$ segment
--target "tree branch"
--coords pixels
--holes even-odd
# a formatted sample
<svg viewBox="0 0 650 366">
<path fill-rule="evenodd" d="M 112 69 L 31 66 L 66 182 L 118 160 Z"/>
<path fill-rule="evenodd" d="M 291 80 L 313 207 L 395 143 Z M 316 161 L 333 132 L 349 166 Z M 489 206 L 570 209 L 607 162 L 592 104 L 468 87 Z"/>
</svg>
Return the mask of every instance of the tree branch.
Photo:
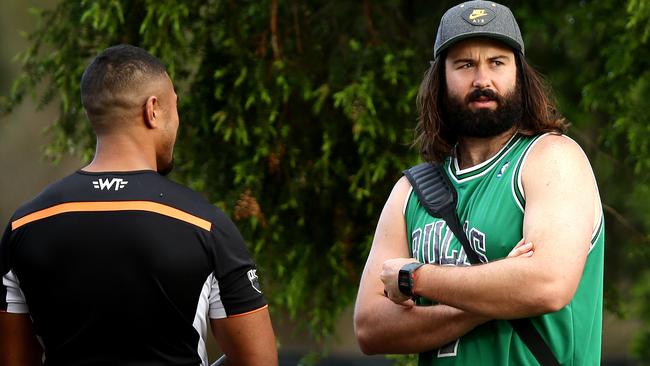
<svg viewBox="0 0 650 366">
<path fill-rule="evenodd" d="M 377 44 L 379 43 L 379 39 L 377 31 L 375 29 L 373 24 L 371 10 L 370 5 L 368 0 L 364 0 L 363 4 L 364 16 L 366 21 L 366 25 L 367 29 L 371 36 L 371 43 L 373 44 Z"/>
<path fill-rule="evenodd" d="M 298 19 L 298 15 L 297 6 L 294 4 L 292 7 L 294 25 L 294 29 L 296 36 L 296 45 L 298 53 L 302 55 L 303 51 L 301 39 L 300 27 Z"/>
<path fill-rule="evenodd" d="M 282 57 L 281 50 L 279 44 L 277 28 L 277 0 L 272 0 L 271 5 L 271 15 L 270 22 L 271 38 L 271 42 L 273 53 L 274 60 L 280 59 Z"/>
</svg>

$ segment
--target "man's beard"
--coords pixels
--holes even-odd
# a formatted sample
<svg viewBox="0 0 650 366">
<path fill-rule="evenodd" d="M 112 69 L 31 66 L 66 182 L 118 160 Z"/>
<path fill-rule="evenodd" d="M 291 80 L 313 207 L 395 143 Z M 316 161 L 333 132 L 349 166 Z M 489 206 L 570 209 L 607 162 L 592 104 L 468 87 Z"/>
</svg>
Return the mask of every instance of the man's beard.
<svg viewBox="0 0 650 366">
<path fill-rule="evenodd" d="M 523 113 L 521 93 L 518 81 L 513 91 L 503 96 L 500 95 L 491 89 L 477 89 L 471 92 L 461 101 L 458 97 L 446 95 L 443 105 L 443 120 L 456 136 L 461 136 L 481 138 L 486 138 L 496 136 L 509 130 L 520 122 Z M 481 97 L 485 97 L 489 100 L 494 100 L 497 104 L 497 108 L 493 110 L 488 108 L 479 108 L 472 111 L 469 107 L 469 103 L 476 101 Z"/>
</svg>

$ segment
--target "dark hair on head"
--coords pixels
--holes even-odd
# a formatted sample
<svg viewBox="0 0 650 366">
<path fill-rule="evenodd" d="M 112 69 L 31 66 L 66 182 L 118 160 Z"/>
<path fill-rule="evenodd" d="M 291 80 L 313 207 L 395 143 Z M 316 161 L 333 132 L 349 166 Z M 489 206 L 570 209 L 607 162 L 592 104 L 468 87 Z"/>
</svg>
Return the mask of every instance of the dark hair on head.
<svg viewBox="0 0 650 366">
<path fill-rule="evenodd" d="M 443 119 L 443 104 L 446 91 L 445 76 L 445 66 L 446 52 L 442 52 L 425 73 L 417 95 L 418 122 L 415 131 L 415 144 L 419 149 L 421 157 L 426 161 L 433 161 L 440 162 L 450 155 L 454 146 L 459 139 Z M 517 68 L 517 81 L 519 82 L 522 95 L 522 117 L 517 126 L 517 133 L 525 135 L 533 135 L 546 132 L 565 133 L 569 125 L 567 121 L 559 114 L 551 91 L 540 74 L 532 67 L 518 51 L 514 51 Z"/>
<path fill-rule="evenodd" d="M 92 123 L 96 117 L 100 117 L 117 108 L 122 108 L 126 109 L 144 101 L 135 100 L 126 93 L 135 90 L 146 81 L 166 75 L 166 69 L 161 61 L 141 48 L 126 44 L 122 44 L 107 48 L 98 55 L 85 70 L 81 79 L 81 101 Z"/>
</svg>

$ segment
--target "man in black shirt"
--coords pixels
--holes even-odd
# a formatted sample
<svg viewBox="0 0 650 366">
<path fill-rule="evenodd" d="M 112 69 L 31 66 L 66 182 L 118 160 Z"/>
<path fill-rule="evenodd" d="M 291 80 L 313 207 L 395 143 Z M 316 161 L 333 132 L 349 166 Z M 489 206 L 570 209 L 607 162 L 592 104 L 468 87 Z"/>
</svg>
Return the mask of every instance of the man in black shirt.
<svg viewBox="0 0 650 366">
<path fill-rule="evenodd" d="M 177 95 L 162 63 L 142 49 L 125 44 L 106 49 L 88 66 L 81 80 L 82 102 L 97 137 L 96 155 L 89 165 L 47 188 L 35 198 L 18 209 L 12 217 L 0 241 L 0 365 L 208 365 L 205 343 L 209 323 L 220 347 L 228 357 L 228 365 L 278 365 L 275 339 L 266 303 L 257 280 L 256 270 L 239 232 L 230 219 L 196 193 L 163 177 L 172 167 L 172 154 L 178 128 Z"/>
</svg>

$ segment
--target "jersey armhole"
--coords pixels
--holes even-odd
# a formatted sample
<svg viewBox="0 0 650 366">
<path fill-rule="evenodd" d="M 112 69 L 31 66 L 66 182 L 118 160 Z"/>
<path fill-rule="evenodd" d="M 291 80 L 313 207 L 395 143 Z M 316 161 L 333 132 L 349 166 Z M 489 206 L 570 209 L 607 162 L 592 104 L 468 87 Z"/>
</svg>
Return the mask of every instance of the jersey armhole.
<svg viewBox="0 0 650 366">
<path fill-rule="evenodd" d="M 601 213 L 598 223 L 595 228 L 592 234 L 592 237 L 590 243 L 590 247 L 588 253 L 589 255 L 596 245 L 601 235 L 603 235 L 604 231 L 604 215 Z"/>
<path fill-rule="evenodd" d="M 514 172 L 512 178 L 512 193 L 516 203 L 523 214 L 525 211 L 525 193 L 523 188 L 522 175 L 523 168 L 528 157 L 528 156 L 536 144 L 544 137 L 551 133 L 545 133 L 534 138 L 525 149 L 523 153 L 520 157 L 516 164 Z"/>
<path fill-rule="evenodd" d="M 406 212 L 410 198 L 413 188 L 411 185 L 407 193 L 403 206 L 402 213 L 405 219 L 406 219 Z"/>
<path fill-rule="evenodd" d="M 412 252 L 411 236 L 408 224 L 406 211 L 407 211 L 410 200 L 410 198 L 413 192 L 413 188 L 411 185 L 406 196 L 402 211 L 405 227 L 405 232 L 407 243 L 407 248 L 409 253 L 413 253 Z"/>
</svg>

